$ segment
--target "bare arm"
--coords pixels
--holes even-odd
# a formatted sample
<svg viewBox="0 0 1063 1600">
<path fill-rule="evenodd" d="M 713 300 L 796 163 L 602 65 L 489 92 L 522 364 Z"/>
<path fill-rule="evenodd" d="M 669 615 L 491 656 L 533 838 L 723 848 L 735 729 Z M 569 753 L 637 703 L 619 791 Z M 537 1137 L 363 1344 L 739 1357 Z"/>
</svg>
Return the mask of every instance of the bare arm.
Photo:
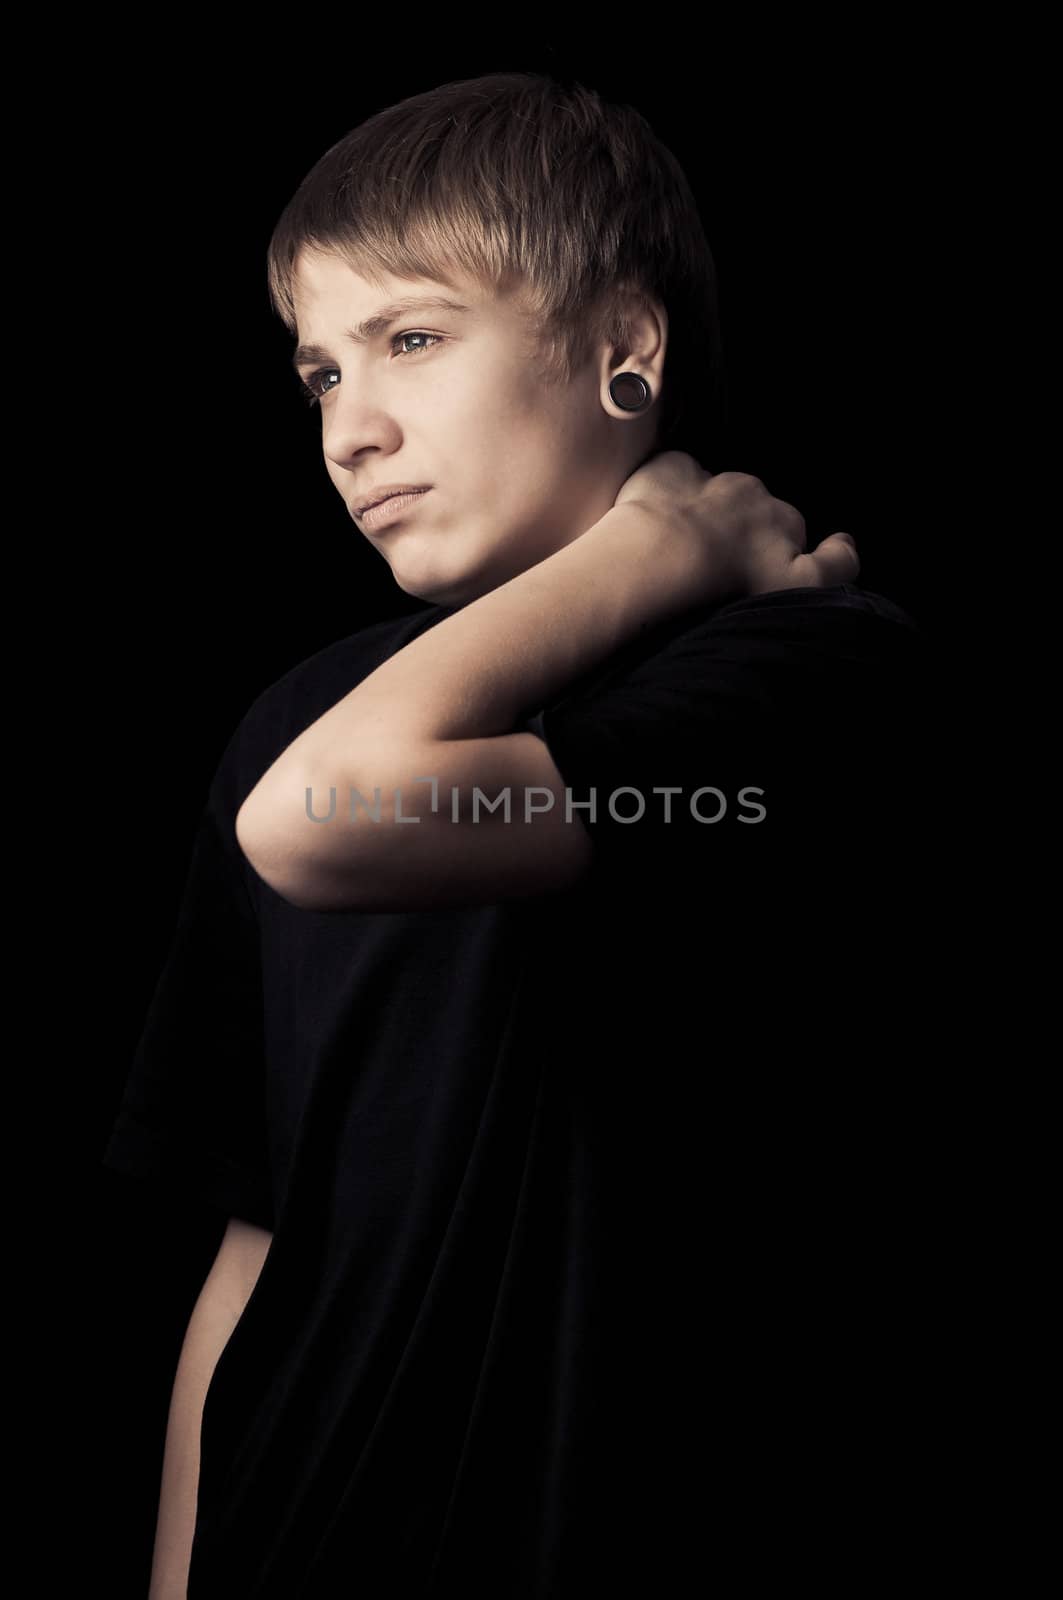
<svg viewBox="0 0 1063 1600">
<path fill-rule="evenodd" d="M 639 632 L 690 602 L 704 558 L 696 544 L 635 504 L 616 506 L 579 539 L 443 620 L 381 665 L 288 746 L 242 803 L 235 822 L 236 839 L 254 870 L 280 895 L 305 908 L 383 910 L 474 903 L 566 887 L 589 863 L 591 841 L 565 818 L 563 782 L 543 742 L 530 732 L 510 733 L 523 707 L 532 710 Z M 381 825 L 321 827 L 306 820 L 306 789 L 328 796 L 331 785 L 345 798 L 352 786 L 369 797 L 378 786 L 386 797 Z M 518 815 L 533 825 L 510 826 L 502 813 L 484 828 L 474 819 L 462 830 L 445 822 L 454 789 L 468 795 L 474 786 L 485 791 L 518 790 Z M 551 796 L 548 817 L 526 819 L 525 796 Z M 408 821 L 414 806 L 420 827 L 396 826 L 396 805 Z M 443 810 L 434 804 L 436 791 L 419 780 L 424 774 L 436 778 Z"/>
<path fill-rule="evenodd" d="M 251 795 L 270 787 L 278 774 L 330 773 L 356 762 L 357 754 L 434 741 L 461 740 L 507 734 L 529 712 L 641 631 L 712 591 L 701 541 L 673 530 L 666 515 L 655 515 L 640 505 L 615 506 L 578 539 L 446 618 L 383 663 L 288 746 Z"/>
<path fill-rule="evenodd" d="M 655 624 L 697 605 L 770 590 L 850 581 L 860 569 L 855 547 L 847 535 L 833 535 L 807 553 L 804 520 L 794 507 L 773 497 L 760 480 L 743 472 L 707 473 L 687 454 L 671 451 L 651 460 L 625 481 L 612 508 L 579 537 L 447 617 L 384 662 L 289 745 L 245 801 L 283 778 L 359 769 L 359 761 L 403 749 L 505 736 L 559 691 Z"/>
<path fill-rule="evenodd" d="M 529 731 L 513 731 L 525 716 L 650 627 L 689 608 L 732 595 L 849 581 L 859 568 L 855 548 L 845 535 L 832 535 L 814 553 L 805 552 L 805 523 L 795 508 L 771 496 L 759 479 L 740 473 L 708 474 L 681 452 L 667 452 L 628 479 L 621 494 L 660 482 L 661 510 L 649 499 L 621 499 L 581 536 L 431 627 L 381 664 L 287 747 L 244 799 L 235 819 L 236 839 L 254 871 L 282 897 L 305 909 L 383 911 L 486 903 L 567 889 L 588 870 L 593 852 L 590 834 L 573 822 L 564 782 L 544 742 Z M 359 823 L 354 798 L 376 801 L 372 817 Z M 481 794 L 500 804 L 482 822 Z M 508 808 L 516 794 L 517 826 Z"/>
<path fill-rule="evenodd" d="M 272 1233 L 248 1222 L 232 1218 L 190 1317 L 176 1372 L 168 1421 L 150 1587 L 148 1600 L 185 1600 L 188 1569 L 196 1517 L 201 1419 L 206 1392 L 218 1360 L 252 1292 L 273 1237 Z"/>
</svg>

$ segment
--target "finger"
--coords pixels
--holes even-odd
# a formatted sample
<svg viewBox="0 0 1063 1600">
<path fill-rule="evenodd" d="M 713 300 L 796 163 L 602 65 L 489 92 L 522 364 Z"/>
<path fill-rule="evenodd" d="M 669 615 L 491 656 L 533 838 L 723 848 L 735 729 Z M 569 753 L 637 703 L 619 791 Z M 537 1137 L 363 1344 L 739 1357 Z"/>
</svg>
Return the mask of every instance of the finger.
<svg viewBox="0 0 1063 1600">
<path fill-rule="evenodd" d="M 810 558 L 815 564 L 821 575 L 820 581 L 825 585 L 841 584 L 854 581 L 860 572 L 860 558 L 851 535 L 845 532 L 838 532 L 827 537 L 810 554 Z"/>
</svg>

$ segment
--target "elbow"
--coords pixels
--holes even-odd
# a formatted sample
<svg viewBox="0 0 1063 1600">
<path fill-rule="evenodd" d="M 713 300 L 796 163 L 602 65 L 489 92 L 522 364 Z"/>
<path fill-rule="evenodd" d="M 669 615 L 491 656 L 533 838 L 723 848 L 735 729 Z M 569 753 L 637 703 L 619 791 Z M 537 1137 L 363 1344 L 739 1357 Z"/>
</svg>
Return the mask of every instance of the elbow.
<svg viewBox="0 0 1063 1600">
<path fill-rule="evenodd" d="M 300 909 L 320 909 L 314 887 L 320 876 L 316 859 L 313 827 L 304 810 L 300 815 L 292 796 L 304 793 L 304 787 L 286 782 L 283 787 L 261 780 L 240 806 L 235 819 L 235 835 L 240 849 L 257 876 L 280 897 Z"/>
<path fill-rule="evenodd" d="M 377 833 L 343 826 L 334 802 L 326 815 L 319 815 L 312 798 L 328 791 L 306 774 L 278 779 L 272 770 L 245 799 L 235 818 L 235 833 L 240 849 L 257 876 L 282 899 L 301 911 L 327 911 L 379 909 L 379 894 L 371 891 Z"/>
</svg>

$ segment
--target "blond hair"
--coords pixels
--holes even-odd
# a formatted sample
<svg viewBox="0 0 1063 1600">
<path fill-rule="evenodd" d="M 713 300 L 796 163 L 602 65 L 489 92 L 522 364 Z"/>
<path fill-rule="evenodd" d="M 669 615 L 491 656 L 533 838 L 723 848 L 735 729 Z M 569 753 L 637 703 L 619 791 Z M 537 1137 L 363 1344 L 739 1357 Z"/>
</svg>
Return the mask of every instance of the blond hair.
<svg viewBox="0 0 1063 1600">
<path fill-rule="evenodd" d="M 271 305 L 294 335 L 297 331 L 292 279 L 303 248 L 334 253 L 370 282 L 386 274 L 448 281 L 453 268 L 502 294 L 516 287 L 530 315 L 533 349 L 548 381 L 568 382 L 603 338 L 627 348 L 628 317 L 642 295 L 653 295 L 666 307 L 669 326 L 656 448 L 688 448 L 704 466 L 719 447 L 727 407 L 715 265 L 692 191 L 679 164 L 636 109 L 603 101 L 594 90 L 534 73 L 512 72 L 447 83 L 382 109 L 331 146 L 303 179 L 274 227 L 267 251 L 267 283 Z"/>
</svg>

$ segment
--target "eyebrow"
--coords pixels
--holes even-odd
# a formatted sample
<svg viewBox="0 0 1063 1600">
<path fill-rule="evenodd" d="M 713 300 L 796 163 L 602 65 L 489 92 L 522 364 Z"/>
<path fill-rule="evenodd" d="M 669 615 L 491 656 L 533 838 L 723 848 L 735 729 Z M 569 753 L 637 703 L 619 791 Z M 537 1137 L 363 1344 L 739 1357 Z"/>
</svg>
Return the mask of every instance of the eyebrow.
<svg viewBox="0 0 1063 1600">
<path fill-rule="evenodd" d="M 418 296 L 400 300 L 382 308 L 372 316 L 352 328 L 345 330 L 344 336 L 356 344 L 364 344 L 383 333 L 399 318 L 412 311 L 427 309 L 440 309 L 461 314 L 469 313 L 471 308 L 446 297 L 436 296 Z M 294 369 L 311 362 L 333 360 L 330 352 L 320 344 L 304 343 L 296 347 L 291 364 Z"/>
</svg>

